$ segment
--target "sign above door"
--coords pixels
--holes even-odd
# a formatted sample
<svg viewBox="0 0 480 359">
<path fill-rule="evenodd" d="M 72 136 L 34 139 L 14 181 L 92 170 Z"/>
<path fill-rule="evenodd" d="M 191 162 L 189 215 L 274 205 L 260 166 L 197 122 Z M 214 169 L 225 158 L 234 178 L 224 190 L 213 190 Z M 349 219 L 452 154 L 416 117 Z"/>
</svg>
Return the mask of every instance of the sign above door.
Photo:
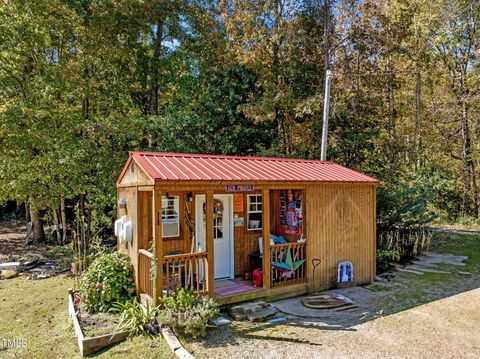
<svg viewBox="0 0 480 359">
<path fill-rule="evenodd" d="M 225 192 L 253 192 L 254 190 L 254 185 L 250 185 L 236 184 L 231 185 L 227 184 L 226 186 L 225 184 Z"/>
</svg>

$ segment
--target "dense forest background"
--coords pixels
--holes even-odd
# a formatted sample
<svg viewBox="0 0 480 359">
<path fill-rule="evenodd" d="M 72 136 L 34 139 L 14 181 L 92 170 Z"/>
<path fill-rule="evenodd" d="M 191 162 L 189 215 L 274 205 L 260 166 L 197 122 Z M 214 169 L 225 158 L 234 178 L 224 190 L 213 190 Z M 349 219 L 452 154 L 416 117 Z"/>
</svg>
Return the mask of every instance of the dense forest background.
<svg viewBox="0 0 480 359">
<path fill-rule="evenodd" d="M 319 159 L 320 153 L 325 69 L 333 72 L 328 158 L 381 179 L 378 195 L 379 223 L 399 226 L 425 223 L 435 217 L 445 220 L 475 221 L 480 215 L 479 179 L 480 173 L 480 2 L 473 0 L 340 0 L 334 1 L 306 0 L 212 0 L 144 1 L 96 0 L 5 0 L 0 6 L 0 201 L 6 214 L 16 205 L 25 209 L 33 223 L 32 238 L 39 241 L 44 237 L 42 223 L 58 225 L 52 239 L 65 243 L 68 226 L 80 218 L 91 238 L 110 226 L 115 214 L 115 181 L 130 150 L 165 151 L 244 155 L 264 155 Z"/>
</svg>

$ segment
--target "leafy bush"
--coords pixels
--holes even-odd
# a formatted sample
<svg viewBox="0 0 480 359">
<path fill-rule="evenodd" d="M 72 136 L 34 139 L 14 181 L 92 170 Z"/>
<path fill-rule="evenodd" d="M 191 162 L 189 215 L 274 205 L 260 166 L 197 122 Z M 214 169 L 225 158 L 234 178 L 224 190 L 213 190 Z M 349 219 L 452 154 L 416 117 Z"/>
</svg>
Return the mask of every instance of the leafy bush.
<svg viewBox="0 0 480 359">
<path fill-rule="evenodd" d="M 156 317 L 158 313 L 158 308 L 147 305 L 144 310 L 141 304 L 135 297 L 132 301 L 127 301 L 123 303 L 118 302 L 114 304 L 111 310 L 122 314 L 116 331 L 129 330 L 130 332 L 130 337 L 141 334 L 156 335 L 159 331 L 159 326 Z"/>
<path fill-rule="evenodd" d="M 377 272 L 380 273 L 384 272 L 390 269 L 391 265 L 391 262 L 398 261 L 400 260 L 401 256 L 399 251 L 397 250 L 377 250 L 376 255 L 376 260 Z"/>
<path fill-rule="evenodd" d="M 190 290 L 186 290 L 185 288 L 181 288 L 172 295 L 166 296 L 162 299 L 162 308 L 166 309 L 170 309 L 176 312 L 186 312 L 194 306 L 196 299 L 195 292 Z"/>
<path fill-rule="evenodd" d="M 132 298 L 135 292 L 135 284 L 133 278 L 133 273 L 131 265 L 127 256 L 119 252 L 114 253 L 106 253 L 101 255 L 96 258 L 82 275 L 81 282 L 80 291 L 84 310 L 90 313 L 95 312 L 104 312 L 109 310 L 115 302 L 123 303 Z"/>
<path fill-rule="evenodd" d="M 181 288 L 173 294 L 162 299 L 158 316 L 158 320 L 162 325 L 170 327 L 178 334 L 182 334 L 186 336 L 196 337 L 205 335 L 208 322 L 218 316 L 219 312 L 219 308 L 213 299 L 206 296 L 197 296 L 191 291 Z"/>
</svg>

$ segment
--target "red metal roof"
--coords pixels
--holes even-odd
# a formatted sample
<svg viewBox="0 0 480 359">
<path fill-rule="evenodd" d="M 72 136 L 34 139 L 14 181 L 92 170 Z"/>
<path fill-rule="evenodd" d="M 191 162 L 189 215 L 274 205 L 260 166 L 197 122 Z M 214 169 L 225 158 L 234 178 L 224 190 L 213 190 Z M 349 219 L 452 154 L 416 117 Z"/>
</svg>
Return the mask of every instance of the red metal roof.
<svg viewBox="0 0 480 359">
<path fill-rule="evenodd" d="M 329 161 L 322 161 L 298 159 L 257 157 L 208 155 L 148 152 L 131 152 L 130 155 L 145 172 L 154 180 L 207 181 L 286 181 L 299 182 L 312 181 L 377 183 L 376 179 Z"/>
</svg>

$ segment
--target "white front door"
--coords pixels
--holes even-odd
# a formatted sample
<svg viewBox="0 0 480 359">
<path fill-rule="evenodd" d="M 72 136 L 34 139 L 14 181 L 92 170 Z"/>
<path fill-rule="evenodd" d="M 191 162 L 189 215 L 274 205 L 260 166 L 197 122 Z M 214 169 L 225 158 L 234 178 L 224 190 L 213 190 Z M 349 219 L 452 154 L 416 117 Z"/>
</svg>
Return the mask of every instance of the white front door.
<svg viewBox="0 0 480 359">
<path fill-rule="evenodd" d="M 232 226 L 233 222 L 232 199 L 232 195 L 214 195 L 214 275 L 215 279 L 222 278 L 234 278 L 233 263 L 233 230 Z M 196 223 L 196 240 L 197 250 L 206 250 L 205 203 L 205 195 L 196 195 L 196 211 L 195 215 Z"/>
</svg>

